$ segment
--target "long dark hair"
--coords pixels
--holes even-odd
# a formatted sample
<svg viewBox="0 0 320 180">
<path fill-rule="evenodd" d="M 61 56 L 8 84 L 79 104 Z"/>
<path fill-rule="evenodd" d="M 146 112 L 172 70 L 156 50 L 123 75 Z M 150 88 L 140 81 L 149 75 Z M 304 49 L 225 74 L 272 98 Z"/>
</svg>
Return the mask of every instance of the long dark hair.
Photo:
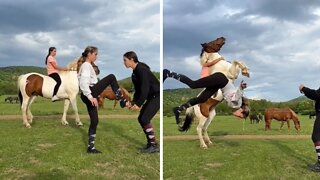
<svg viewBox="0 0 320 180">
<path fill-rule="evenodd" d="M 127 52 L 123 55 L 123 56 L 129 59 L 134 59 L 132 60 L 136 63 L 139 63 L 145 66 L 149 69 L 151 68 L 146 64 L 142 62 L 139 61 L 138 58 L 137 54 L 133 51 L 129 51 Z"/>
<path fill-rule="evenodd" d="M 48 51 L 48 55 L 46 56 L 45 63 L 47 66 L 47 60 L 50 55 L 50 54 L 53 50 L 57 50 L 56 49 L 55 47 L 50 47 Z"/>
<path fill-rule="evenodd" d="M 82 64 L 86 61 L 86 56 L 87 58 L 88 53 L 93 53 L 98 51 L 98 48 L 94 46 L 87 46 L 79 59 L 78 58 L 77 65 L 77 72 L 79 72 L 79 70 Z"/>
</svg>

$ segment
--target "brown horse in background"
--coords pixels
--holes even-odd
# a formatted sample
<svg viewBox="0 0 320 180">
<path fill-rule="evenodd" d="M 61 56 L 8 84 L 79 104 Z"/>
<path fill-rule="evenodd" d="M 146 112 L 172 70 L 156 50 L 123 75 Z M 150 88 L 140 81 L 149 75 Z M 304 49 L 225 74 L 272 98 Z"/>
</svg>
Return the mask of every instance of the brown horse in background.
<svg viewBox="0 0 320 180">
<path fill-rule="evenodd" d="M 291 109 L 287 107 L 288 108 L 267 108 L 265 111 L 265 130 L 270 130 L 271 120 L 274 119 L 275 119 L 281 122 L 282 123 L 280 128 L 281 130 L 285 122 L 287 122 L 288 128 L 289 130 L 290 128 L 290 119 L 292 119 L 294 123 L 295 127 L 295 129 L 299 131 L 300 129 L 300 122 L 295 112 Z"/>
<path fill-rule="evenodd" d="M 113 108 L 114 110 L 117 104 L 118 100 L 116 100 L 116 96 L 113 91 L 111 87 L 109 85 L 100 95 L 98 99 L 99 110 L 100 108 L 104 108 L 104 99 L 106 98 L 110 100 L 115 100 L 114 102 L 114 106 Z M 121 87 L 120 87 L 122 94 L 126 100 L 130 102 L 131 100 L 130 94 L 129 93 L 125 88 Z"/>
</svg>

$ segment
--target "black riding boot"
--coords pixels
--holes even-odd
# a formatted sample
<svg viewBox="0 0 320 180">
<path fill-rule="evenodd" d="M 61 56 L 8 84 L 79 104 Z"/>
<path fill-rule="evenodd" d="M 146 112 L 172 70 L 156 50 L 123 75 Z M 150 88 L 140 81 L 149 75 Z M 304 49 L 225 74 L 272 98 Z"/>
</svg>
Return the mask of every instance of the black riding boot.
<svg viewBox="0 0 320 180">
<path fill-rule="evenodd" d="M 164 81 L 169 77 L 176 79 L 179 81 L 180 81 L 180 75 L 175 72 L 172 72 L 167 69 L 164 69 L 163 72 L 163 81 Z"/>
<path fill-rule="evenodd" d="M 175 116 L 176 122 L 176 124 L 179 124 L 181 120 L 179 117 L 181 112 L 192 106 L 189 102 L 186 103 L 178 107 L 174 107 L 173 110 Z"/>
</svg>

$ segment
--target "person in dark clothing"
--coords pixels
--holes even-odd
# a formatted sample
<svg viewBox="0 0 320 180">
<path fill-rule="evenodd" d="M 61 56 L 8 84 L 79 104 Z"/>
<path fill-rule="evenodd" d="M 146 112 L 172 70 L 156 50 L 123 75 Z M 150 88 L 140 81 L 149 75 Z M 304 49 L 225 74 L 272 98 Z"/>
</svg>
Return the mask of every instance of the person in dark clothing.
<svg viewBox="0 0 320 180">
<path fill-rule="evenodd" d="M 133 82 L 135 91 L 132 103 L 127 103 L 127 106 L 132 110 L 140 110 L 140 113 L 138 117 L 138 120 L 146 136 L 147 140 L 147 145 L 140 149 L 140 153 L 152 153 L 159 152 L 159 148 L 157 144 L 154 129 L 151 123 L 152 119 L 158 111 L 160 107 L 160 85 L 159 81 L 153 74 L 150 70 L 149 66 L 144 63 L 139 62 L 138 58 L 135 52 L 130 51 L 123 54 L 124 65 L 128 68 L 134 69 L 131 77 Z"/>
<path fill-rule="evenodd" d="M 314 164 L 309 166 L 310 170 L 317 172 L 320 172 L 320 87 L 318 90 L 314 90 L 306 87 L 304 85 L 300 85 L 299 88 L 300 92 L 310 99 L 314 100 L 315 102 L 315 107 L 316 117 L 313 128 L 312 136 L 312 140 L 314 144 L 316 153 L 317 155 L 317 162 Z"/>
</svg>

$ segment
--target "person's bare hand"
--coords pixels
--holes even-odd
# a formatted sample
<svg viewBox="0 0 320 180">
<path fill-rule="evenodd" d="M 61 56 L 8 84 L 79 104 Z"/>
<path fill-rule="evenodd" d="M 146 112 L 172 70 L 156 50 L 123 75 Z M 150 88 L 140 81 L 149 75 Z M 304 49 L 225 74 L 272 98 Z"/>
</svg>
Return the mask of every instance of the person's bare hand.
<svg viewBox="0 0 320 180">
<path fill-rule="evenodd" d="M 140 110 L 140 107 L 135 104 L 129 108 L 131 109 L 129 110 Z"/>
<path fill-rule="evenodd" d="M 92 105 L 96 107 L 98 107 L 98 102 L 96 98 L 91 98 L 90 100 Z"/>
</svg>

